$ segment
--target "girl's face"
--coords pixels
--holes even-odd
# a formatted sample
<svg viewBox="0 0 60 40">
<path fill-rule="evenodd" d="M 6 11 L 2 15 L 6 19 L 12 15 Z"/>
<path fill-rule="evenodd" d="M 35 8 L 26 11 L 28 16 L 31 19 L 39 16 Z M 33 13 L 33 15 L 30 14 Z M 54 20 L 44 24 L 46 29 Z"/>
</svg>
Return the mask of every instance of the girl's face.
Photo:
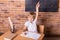
<svg viewBox="0 0 60 40">
<path fill-rule="evenodd" d="M 33 17 L 28 17 L 28 21 L 33 22 Z"/>
</svg>

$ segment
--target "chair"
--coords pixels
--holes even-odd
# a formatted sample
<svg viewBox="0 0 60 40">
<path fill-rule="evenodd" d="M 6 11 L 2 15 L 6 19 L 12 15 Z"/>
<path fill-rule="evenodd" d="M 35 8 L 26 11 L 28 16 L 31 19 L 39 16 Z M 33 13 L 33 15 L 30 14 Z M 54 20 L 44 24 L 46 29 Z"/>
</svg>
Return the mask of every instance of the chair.
<svg viewBox="0 0 60 40">
<path fill-rule="evenodd" d="M 40 34 L 42 35 L 39 40 L 43 40 L 44 36 L 44 25 L 39 25 L 38 28 Z"/>
<path fill-rule="evenodd" d="M 39 33 L 44 34 L 44 25 L 39 25 L 39 30 L 38 28 L 39 32 Z"/>
</svg>

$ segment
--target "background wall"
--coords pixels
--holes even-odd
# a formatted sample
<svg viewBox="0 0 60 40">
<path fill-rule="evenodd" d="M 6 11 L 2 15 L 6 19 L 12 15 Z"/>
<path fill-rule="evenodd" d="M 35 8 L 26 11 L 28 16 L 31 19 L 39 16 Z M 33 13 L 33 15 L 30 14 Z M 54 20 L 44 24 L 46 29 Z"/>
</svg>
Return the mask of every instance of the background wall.
<svg viewBox="0 0 60 40">
<path fill-rule="evenodd" d="M 29 14 L 29 12 L 25 12 L 25 0 L 13 0 L 15 1 L 9 0 L 0 0 L 0 32 L 7 32 L 5 31 L 9 30 L 10 26 L 8 20 L 8 18 L 6 17 L 10 16 L 15 28 L 18 29 L 22 29 L 24 26 L 24 22 L 26 21 L 27 17 Z M 60 35 L 60 2 L 59 4 L 59 12 L 39 12 L 38 22 L 36 22 L 40 25 L 42 23 L 44 23 L 45 27 L 45 33 L 48 34 L 55 34 Z M 42 21 L 42 22 L 41 23 L 41 21 Z"/>
</svg>

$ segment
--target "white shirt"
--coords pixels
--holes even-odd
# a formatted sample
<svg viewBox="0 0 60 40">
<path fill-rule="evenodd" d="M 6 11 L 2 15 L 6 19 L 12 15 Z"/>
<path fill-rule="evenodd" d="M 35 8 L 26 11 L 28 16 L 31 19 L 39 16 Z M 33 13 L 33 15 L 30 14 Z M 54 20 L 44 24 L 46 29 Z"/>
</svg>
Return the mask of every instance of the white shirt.
<svg viewBox="0 0 60 40">
<path fill-rule="evenodd" d="M 35 19 L 32 23 L 28 21 L 26 22 L 25 23 L 26 28 L 27 26 L 28 31 L 35 32 L 37 32 L 37 28 L 36 21 Z"/>
</svg>

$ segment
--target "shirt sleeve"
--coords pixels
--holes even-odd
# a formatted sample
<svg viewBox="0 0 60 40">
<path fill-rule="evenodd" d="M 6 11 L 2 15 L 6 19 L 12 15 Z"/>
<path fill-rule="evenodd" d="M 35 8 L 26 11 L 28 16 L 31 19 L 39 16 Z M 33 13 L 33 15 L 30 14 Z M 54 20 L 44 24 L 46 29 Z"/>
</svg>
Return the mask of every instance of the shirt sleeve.
<svg viewBox="0 0 60 40">
<path fill-rule="evenodd" d="M 32 21 L 35 23 L 36 23 L 36 20 Z"/>
<path fill-rule="evenodd" d="M 28 26 L 28 22 L 25 22 L 25 24 L 24 24 L 27 28 Z"/>
</svg>

